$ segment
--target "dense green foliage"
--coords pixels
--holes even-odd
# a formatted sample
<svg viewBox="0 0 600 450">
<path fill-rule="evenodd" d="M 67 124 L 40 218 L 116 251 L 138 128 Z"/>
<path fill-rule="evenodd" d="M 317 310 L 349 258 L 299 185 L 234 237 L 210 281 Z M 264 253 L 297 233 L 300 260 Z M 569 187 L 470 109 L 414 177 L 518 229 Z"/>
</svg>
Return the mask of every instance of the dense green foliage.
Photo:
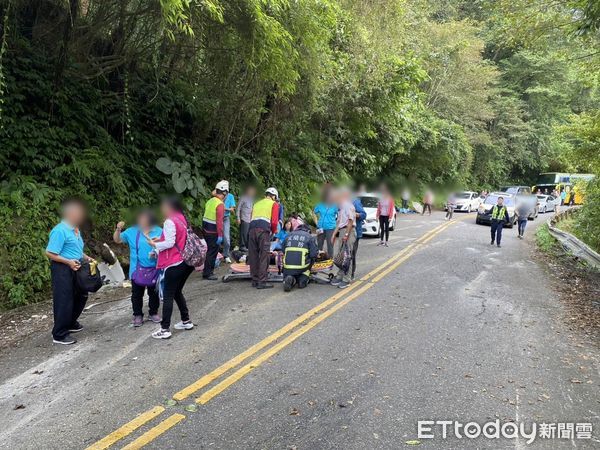
<svg viewBox="0 0 600 450">
<path fill-rule="evenodd" d="M 596 60 L 589 43 L 597 44 L 600 13 L 594 1 L 509 0 L 227 0 L 0 0 L 1 34 L 0 63 L 0 199 L 0 305 L 10 307 L 36 301 L 48 293 L 48 269 L 42 252 L 49 228 L 56 221 L 58 201 L 70 195 L 84 196 L 93 211 L 93 237 L 106 238 L 115 222 L 127 208 L 154 203 L 162 192 L 175 191 L 184 195 L 192 218 L 198 219 L 211 185 L 226 177 L 237 187 L 247 181 L 277 185 L 289 209 L 307 210 L 315 188 L 323 181 L 358 179 L 364 182 L 384 177 L 393 182 L 490 188 L 510 181 L 530 183 L 539 171 L 587 168 L 586 152 L 597 153 L 598 102 Z"/>
</svg>

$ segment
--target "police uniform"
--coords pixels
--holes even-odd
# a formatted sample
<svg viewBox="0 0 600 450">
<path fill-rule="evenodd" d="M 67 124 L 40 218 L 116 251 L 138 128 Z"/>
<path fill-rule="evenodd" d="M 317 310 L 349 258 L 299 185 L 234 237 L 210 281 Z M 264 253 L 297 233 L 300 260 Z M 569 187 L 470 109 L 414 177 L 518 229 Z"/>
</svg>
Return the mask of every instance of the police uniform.
<svg viewBox="0 0 600 450">
<path fill-rule="evenodd" d="M 509 222 L 510 220 L 506 206 L 493 205 L 495 206 L 492 208 L 491 219 L 491 244 L 493 245 L 495 240 L 499 247 L 500 245 L 502 236 L 502 232 L 504 224 Z"/>
<path fill-rule="evenodd" d="M 310 269 L 317 257 L 318 253 L 318 248 L 316 240 L 309 232 L 303 229 L 297 229 L 289 234 L 284 241 L 282 247 L 284 252 L 283 265 L 283 273 L 284 277 L 292 276 L 295 281 L 293 284 L 297 283 L 299 288 L 303 288 L 308 284 L 310 277 Z"/>
</svg>

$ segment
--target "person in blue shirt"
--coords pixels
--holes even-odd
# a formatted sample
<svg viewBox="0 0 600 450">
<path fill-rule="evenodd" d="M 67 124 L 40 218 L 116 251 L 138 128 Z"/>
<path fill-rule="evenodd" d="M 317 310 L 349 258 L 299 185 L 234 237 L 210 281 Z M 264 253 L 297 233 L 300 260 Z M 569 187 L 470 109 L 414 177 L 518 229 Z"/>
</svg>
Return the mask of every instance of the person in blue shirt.
<svg viewBox="0 0 600 450">
<path fill-rule="evenodd" d="M 83 261 L 94 261 L 90 257 L 84 254 L 84 244 L 79 227 L 86 221 L 86 209 L 84 203 L 79 200 L 71 199 L 62 204 L 62 220 L 51 230 L 46 250 L 46 254 L 50 261 L 53 301 L 54 326 L 52 330 L 53 342 L 59 344 L 68 345 L 73 344 L 77 341 L 70 335 L 80 331 L 84 328 L 78 321 L 87 301 L 88 294 L 79 288 L 76 281 L 76 271 L 79 270 Z"/>
<path fill-rule="evenodd" d="M 356 239 L 354 243 L 352 257 L 351 275 L 351 279 L 354 280 L 356 265 L 356 257 L 358 249 L 359 243 L 363 235 L 363 231 L 362 227 L 367 216 L 361 201 L 359 197 L 357 197 L 353 200 L 353 204 L 356 212 Z"/>
<path fill-rule="evenodd" d="M 317 243 L 319 251 L 322 251 L 325 243 L 327 246 L 327 253 L 329 257 L 333 257 L 333 234 L 336 227 L 338 208 L 335 202 L 332 201 L 329 189 L 325 188 L 322 194 L 322 201 L 316 205 L 313 211 L 313 219 L 317 228 Z"/>
<path fill-rule="evenodd" d="M 231 230 L 231 214 L 235 212 L 236 203 L 235 198 L 229 191 L 224 200 L 224 208 L 223 231 L 223 256 L 226 263 L 231 263 L 230 255 L 231 241 L 231 236 L 230 238 Z M 230 186 L 227 184 L 228 188 Z"/>
<path fill-rule="evenodd" d="M 138 267 L 152 268 L 156 266 L 156 259 L 153 247 L 148 243 L 148 239 L 160 238 L 162 231 L 161 227 L 156 225 L 156 219 L 153 213 L 147 209 L 139 213 L 136 221 L 136 225 L 130 227 L 123 231 L 125 224 L 122 220 L 117 224 L 113 236 L 114 243 L 123 243 L 129 246 L 130 252 L 129 278 L 131 282 L 132 291 L 131 298 L 133 313 L 132 326 L 139 327 L 143 325 L 143 301 L 144 293 L 147 291 L 149 299 L 149 318 L 154 323 L 160 323 L 161 319 L 158 313 L 160 302 L 158 292 L 154 286 L 144 286 L 136 284 L 134 280 L 134 273 Z"/>
<path fill-rule="evenodd" d="M 287 220 L 282 228 L 274 236 L 274 240 L 271 244 L 271 249 L 270 247 L 271 252 L 278 250 L 282 250 L 282 246 L 283 242 L 288 235 L 292 231 L 292 224 L 291 220 Z"/>
</svg>

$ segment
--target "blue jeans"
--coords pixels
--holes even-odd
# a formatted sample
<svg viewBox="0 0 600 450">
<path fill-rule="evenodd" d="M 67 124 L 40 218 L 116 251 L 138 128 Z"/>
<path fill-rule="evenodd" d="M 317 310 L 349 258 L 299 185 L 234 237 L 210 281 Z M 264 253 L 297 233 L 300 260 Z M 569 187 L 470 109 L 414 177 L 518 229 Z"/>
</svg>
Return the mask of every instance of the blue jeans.
<svg viewBox="0 0 600 450">
<path fill-rule="evenodd" d="M 523 219 L 519 219 L 518 222 L 518 232 L 520 236 L 523 236 L 525 231 L 525 230 L 528 220 L 527 218 Z"/>
<path fill-rule="evenodd" d="M 229 257 L 230 248 L 231 244 L 230 232 L 231 228 L 231 216 L 224 216 L 223 221 L 223 257 L 225 258 Z"/>
</svg>

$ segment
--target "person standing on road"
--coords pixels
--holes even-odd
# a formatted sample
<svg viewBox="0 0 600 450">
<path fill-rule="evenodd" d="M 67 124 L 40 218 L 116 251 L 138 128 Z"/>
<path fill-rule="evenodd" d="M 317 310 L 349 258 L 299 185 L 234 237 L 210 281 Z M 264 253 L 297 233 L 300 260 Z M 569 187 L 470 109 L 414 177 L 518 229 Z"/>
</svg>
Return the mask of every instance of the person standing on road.
<svg viewBox="0 0 600 450">
<path fill-rule="evenodd" d="M 161 319 L 158 313 L 160 302 L 158 293 L 154 285 L 150 286 L 141 285 L 136 283 L 136 269 L 152 268 L 156 270 L 156 260 L 152 246 L 148 244 L 147 239 L 159 238 L 162 233 L 162 229 L 156 225 L 156 221 L 153 213 L 149 210 L 144 210 L 137 215 L 136 225 L 123 230 L 125 224 L 122 220 L 117 224 L 113 236 L 114 242 L 119 244 L 123 243 L 128 245 L 130 253 L 129 259 L 130 263 L 129 270 L 129 278 L 131 282 L 131 299 L 133 311 L 132 326 L 139 327 L 143 325 L 143 298 L 146 291 L 149 298 L 148 311 L 150 320 L 154 323 L 160 323 Z"/>
<path fill-rule="evenodd" d="M 318 255 L 318 249 L 316 239 L 310 233 L 310 228 L 305 224 L 300 224 L 297 229 L 292 231 L 284 240 L 282 248 L 284 252 L 283 263 L 284 291 L 288 292 L 297 284 L 301 289 L 307 286 L 310 280 L 310 270 Z"/>
<path fill-rule="evenodd" d="M 354 247 L 354 243 L 356 239 L 356 234 L 354 224 L 356 220 L 356 212 L 350 197 L 350 191 L 347 189 L 343 189 L 339 192 L 338 205 L 338 212 L 337 223 L 333 238 L 334 250 L 334 256 L 343 250 L 343 246 L 347 245 L 351 252 Z M 341 289 L 348 287 L 350 283 L 349 270 L 344 270 L 340 268 L 334 278 L 332 279 L 331 284 Z"/>
<path fill-rule="evenodd" d="M 186 300 L 183 294 L 183 289 L 187 280 L 194 268 L 185 263 L 181 253 L 186 245 L 188 224 L 183 212 L 183 205 L 178 198 L 172 197 L 164 200 L 161 204 L 161 211 L 165 219 L 163 225 L 163 231 L 160 237 L 147 240 L 157 254 L 157 268 L 162 271 L 162 292 L 163 308 L 161 324 L 160 328 L 151 334 L 154 339 L 169 339 L 172 334 L 170 330 L 173 302 L 177 304 L 181 317 L 181 321 L 175 324 L 174 328 L 180 330 L 191 330 L 194 326 L 190 318 Z"/>
<path fill-rule="evenodd" d="M 252 286 L 261 289 L 273 288 L 272 284 L 267 283 L 270 254 L 270 246 L 271 236 L 278 231 L 279 219 L 279 205 L 276 201 L 278 198 L 278 191 L 273 187 L 269 187 L 265 193 L 265 197 L 254 205 L 249 230 L 248 261 L 252 279 Z"/>
<path fill-rule="evenodd" d="M 203 229 L 204 235 L 207 245 L 207 252 L 203 270 L 203 278 L 206 280 L 217 280 L 218 278 L 214 273 L 215 262 L 218 254 L 219 248 L 224 239 L 224 228 L 225 206 L 223 201 L 228 194 L 229 185 L 227 181 L 220 181 L 216 186 L 213 196 L 206 202 L 203 220 Z"/>
<path fill-rule="evenodd" d="M 377 205 L 376 218 L 379 222 L 380 228 L 380 241 L 378 245 L 382 245 L 388 247 L 390 220 L 394 217 L 395 209 L 394 200 L 387 188 L 383 188 L 381 197 L 379 200 Z"/>
<path fill-rule="evenodd" d="M 453 216 L 454 209 L 456 208 L 456 198 L 454 194 L 450 194 L 447 200 L 447 211 L 445 219 L 447 220 L 451 220 Z"/>
<path fill-rule="evenodd" d="M 51 230 L 46 250 L 46 254 L 50 261 L 53 302 L 53 309 L 54 325 L 52 330 L 53 342 L 57 344 L 69 345 L 77 342 L 70 334 L 82 331 L 83 327 L 78 321 L 87 301 L 88 294 L 79 288 L 76 279 L 76 271 L 80 269 L 82 261 L 94 261 L 90 257 L 84 254 L 84 243 L 80 231 L 80 227 L 86 219 L 86 211 L 84 203 L 78 200 L 72 199 L 62 203 L 62 220 Z"/>
<path fill-rule="evenodd" d="M 503 197 L 498 197 L 496 205 L 492 208 L 491 219 L 491 246 L 496 242 L 498 248 L 502 247 L 501 246 L 501 242 L 503 226 L 510 221 L 507 208 L 504 205 L 504 201 Z"/>
<path fill-rule="evenodd" d="M 403 213 L 406 213 L 409 207 L 410 196 L 410 192 L 409 190 L 405 188 L 402 192 L 401 196 L 402 198 L 402 205 Z"/>
<path fill-rule="evenodd" d="M 235 214 L 236 201 L 234 196 L 229 190 L 229 185 L 228 181 L 223 180 L 222 183 L 226 184 L 227 190 L 226 188 L 227 193 L 224 199 L 224 206 L 223 229 L 223 256 L 226 263 L 230 264 L 231 262 L 230 256 L 231 242 L 231 214 Z"/>
<path fill-rule="evenodd" d="M 517 216 L 518 226 L 518 237 L 523 240 L 525 230 L 531 210 L 530 206 L 524 201 L 522 201 L 517 204 L 515 211 Z"/>
<path fill-rule="evenodd" d="M 367 216 L 366 212 L 363 207 L 360 197 L 356 196 L 353 201 L 353 205 L 355 209 L 356 224 L 355 228 L 356 238 L 353 246 L 352 253 L 351 277 L 351 281 L 353 281 L 355 277 L 356 264 L 356 260 L 359 243 L 362 238 L 363 234 L 363 230 L 362 228 Z"/>
<path fill-rule="evenodd" d="M 333 233 L 336 227 L 336 224 L 338 209 L 337 205 L 332 201 L 330 188 L 324 188 L 322 194 L 321 202 L 316 205 L 312 212 L 313 218 L 317 228 L 317 242 L 319 251 L 323 250 L 326 243 L 327 253 L 330 258 L 333 257 Z"/>
<path fill-rule="evenodd" d="M 433 193 L 429 190 L 427 190 L 423 198 L 423 210 L 421 214 L 424 215 L 426 210 L 428 210 L 428 214 L 431 215 L 432 211 L 433 197 Z"/>
<path fill-rule="evenodd" d="M 239 227 L 239 250 L 243 252 L 247 252 L 248 246 L 248 235 L 252 214 L 252 210 L 256 194 L 256 189 L 252 186 L 248 186 L 243 194 L 240 198 L 237 208 L 236 216 Z"/>
<path fill-rule="evenodd" d="M 565 188 L 561 188 L 560 195 L 560 202 L 561 206 L 565 204 L 565 202 L 567 194 Z"/>
</svg>

